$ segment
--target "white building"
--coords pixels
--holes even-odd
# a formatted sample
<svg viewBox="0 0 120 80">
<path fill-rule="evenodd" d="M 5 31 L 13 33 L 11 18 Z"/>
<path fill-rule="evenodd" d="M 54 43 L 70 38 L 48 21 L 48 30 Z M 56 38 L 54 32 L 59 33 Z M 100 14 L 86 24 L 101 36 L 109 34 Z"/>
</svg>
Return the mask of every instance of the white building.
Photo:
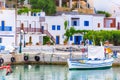
<svg viewBox="0 0 120 80">
<path fill-rule="evenodd" d="M 22 44 L 26 45 L 27 44 L 31 43 L 33 45 L 39 44 L 43 44 L 43 36 L 44 36 L 42 32 L 43 26 L 45 23 L 44 24 L 45 18 L 45 13 L 43 12 L 39 13 L 36 14 L 35 12 L 32 16 L 31 13 L 27 14 L 19 15 L 17 17 L 17 28 L 16 26 L 17 34 L 17 45 L 21 44 L 20 43 L 20 38 L 21 40 L 20 35 L 20 31 L 22 31 Z"/>
<path fill-rule="evenodd" d="M 8 45 L 12 45 L 10 46 L 15 45 L 15 10 L 0 10 L 0 41 L 1 45 L 7 46 Z"/>
<path fill-rule="evenodd" d="M 30 43 L 32 43 L 32 45 L 41 44 L 42 46 L 43 42 L 43 36 L 49 36 L 55 43 L 56 44 L 65 44 L 63 43 L 65 39 L 64 33 L 65 33 L 64 27 L 64 23 L 67 19 L 68 23 L 68 28 L 72 26 L 77 30 L 115 30 L 120 29 L 120 21 L 119 17 L 115 18 L 105 18 L 104 15 L 100 15 L 96 14 L 92 15 L 88 15 L 80 14 L 82 15 L 74 14 L 75 15 L 69 14 L 65 14 L 57 16 L 45 16 L 45 13 L 43 12 L 31 15 L 31 13 L 22 15 L 17 15 L 17 19 L 15 24 L 15 11 L 13 10 L 1 10 L 0 13 L 0 22 L 1 20 L 0 27 L 0 42 L 5 45 L 15 45 L 17 42 L 16 46 L 17 44 L 19 47 L 20 41 L 20 39 L 23 45 Z M 81 33 L 77 34 L 76 34 L 71 37 L 70 38 L 70 44 L 74 43 L 75 44 L 80 44 L 80 43 L 83 39 L 83 34 L 79 34 Z M 20 36 L 20 31 L 22 36 L 21 38 Z M 15 26 L 16 23 L 16 28 Z M 8 14 L 9 12 L 9 16 Z M 15 35 L 16 33 L 16 37 Z"/>
<path fill-rule="evenodd" d="M 116 26 L 116 22 L 115 18 L 105 18 L 104 15 L 96 15 L 98 14 L 90 15 L 70 15 L 72 14 L 66 15 L 64 14 L 60 16 L 46 16 L 46 23 L 48 24 L 48 28 L 47 28 L 49 33 L 52 35 L 55 40 L 56 44 L 63 44 L 63 42 L 65 38 L 64 34 L 65 32 L 64 27 L 64 23 L 66 19 L 68 22 L 68 27 L 74 26 L 73 27 L 77 30 L 116 30 L 117 28 Z M 70 38 L 71 40 L 69 41 L 71 45 L 73 43 L 76 44 L 80 44 L 80 41 L 84 40 L 83 39 L 83 34 L 76 34 Z"/>
</svg>

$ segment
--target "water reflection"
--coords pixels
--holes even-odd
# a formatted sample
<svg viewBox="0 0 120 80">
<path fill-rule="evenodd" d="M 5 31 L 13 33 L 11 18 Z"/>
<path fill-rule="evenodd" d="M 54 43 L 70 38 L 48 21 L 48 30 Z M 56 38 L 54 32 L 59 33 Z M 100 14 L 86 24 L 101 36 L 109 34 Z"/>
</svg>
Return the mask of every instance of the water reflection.
<svg viewBox="0 0 120 80">
<path fill-rule="evenodd" d="M 116 78 L 118 77 L 114 75 L 114 72 L 112 68 L 111 69 L 101 70 L 69 70 L 68 76 L 68 80 L 119 80 Z"/>
<path fill-rule="evenodd" d="M 13 72 L 13 73 L 7 76 L 5 75 L 6 71 L 4 70 L 0 70 L 0 80 L 120 80 L 120 76 L 119 78 L 120 72 L 120 68 L 114 68 L 103 70 L 68 70 L 68 67 L 67 66 L 53 65 L 14 65 L 16 66 L 12 66 Z"/>
</svg>

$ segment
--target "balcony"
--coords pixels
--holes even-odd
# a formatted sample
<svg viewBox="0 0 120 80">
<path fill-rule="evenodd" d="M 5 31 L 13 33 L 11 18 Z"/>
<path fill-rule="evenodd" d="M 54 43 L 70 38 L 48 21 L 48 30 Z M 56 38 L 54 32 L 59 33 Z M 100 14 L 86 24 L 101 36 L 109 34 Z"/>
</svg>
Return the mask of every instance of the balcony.
<svg viewBox="0 0 120 80">
<path fill-rule="evenodd" d="M 26 33 L 30 33 L 34 34 L 35 33 L 40 33 L 38 34 L 43 33 L 42 29 L 40 28 L 24 28 L 24 32 Z M 16 31 L 19 35 L 20 31 L 20 27 L 17 27 L 16 30 Z"/>
</svg>

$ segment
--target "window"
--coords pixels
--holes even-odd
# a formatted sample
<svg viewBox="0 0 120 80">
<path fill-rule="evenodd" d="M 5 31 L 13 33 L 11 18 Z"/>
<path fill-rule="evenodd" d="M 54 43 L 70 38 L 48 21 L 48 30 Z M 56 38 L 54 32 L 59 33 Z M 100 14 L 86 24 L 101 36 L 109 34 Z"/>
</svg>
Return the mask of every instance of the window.
<svg viewBox="0 0 120 80">
<path fill-rule="evenodd" d="M 72 26 L 78 26 L 78 24 L 76 20 L 73 20 L 72 22 Z"/>
<path fill-rule="evenodd" d="M 1 21 L 2 32 L 3 31 L 4 31 L 5 26 L 5 22 L 3 21 Z"/>
<path fill-rule="evenodd" d="M 38 16 L 41 16 L 39 13 Z"/>
<path fill-rule="evenodd" d="M 0 38 L 0 43 L 2 43 L 2 38 Z"/>
<path fill-rule="evenodd" d="M 55 25 L 52 25 L 52 30 L 55 30 Z"/>
<path fill-rule="evenodd" d="M 77 21 L 73 21 L 73 26 L 77 26 Z"/>
<path fill-rule="evenodd" d="M 79 26 L 80 22 L 80 19 L 78 18 L 71 18 L 71 26 Z"/>
<path fill-rule="evenodd" d="M 60 25 L 57 25 L 57 30 L 60 30 Z"/>
<path fill-rule="evenodd" d="M 34 13 L 34 16 L 36 16 L 36 13 Z"/>
<path fill-rule="evenodd" d="M 29 24 L 29 28 L 31 28 L 31 24 Z"/>
<path fill-rule="evenodd" d="M 84 26 L 89 26 L 89 21 L 84 21 Z"/>
<path fill-rule="evenodd" d="M 5 31 L 12 31 L 12 27 L 5 27 Z"/>
<path fill-rule="evenodd" d="M 70 41 L 74 40 L 73 39 L 72 35 L 71 37 L 70 35 Z"/>
</svg>

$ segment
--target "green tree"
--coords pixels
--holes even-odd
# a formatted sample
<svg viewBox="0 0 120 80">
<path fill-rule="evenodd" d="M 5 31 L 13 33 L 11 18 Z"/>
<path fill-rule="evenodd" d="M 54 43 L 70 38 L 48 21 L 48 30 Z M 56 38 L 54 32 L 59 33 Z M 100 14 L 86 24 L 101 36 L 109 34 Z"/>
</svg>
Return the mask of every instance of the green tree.
<svg viewBox="0 0 120 80">
<path fill-rule="evenodd" d="M 40 9 L 46 12 L 47 15 L 51 15 L 55 13 L 56 13 L 56 8 L 55 1 L 53 0 L 30 0 L 30 2 L 32 9 Z"/>
<path fill-rule="evenodd" d="M 68 22 L 66 20 L 64 23 L 64 29 L 67 31 L 63 34 L 67 37 L 65 38 L 67 39 L 63 40 L 67 42 L 72 35 L 74 35 L 74 34 L 76 31 L 74 27 L 72 27 L 68 28 Z"/>
<path fill-rule="evenodd" d="M 66 40 L 68 41 L 71 36 L 74 35 L 75 31 L 74 27 L 70 27 L 70 29 L 67 29 L 64 35 L 66 36 Z"/>
<path fill-rule="evenodd" d="M 27 13 L 30 11 L 27 7 L 23 7 L 25 8 L 22 8 L 18 10 L 18 14 Z"/>
<path fill-rule="evenodd" d="M 66 20 L 64 23 L 64 28 L 66 31 L 68 23 Z"/>
<path fill-rule="evenodd" d="M 26 7 L 22 7 L 24 8 L 20 8 L 18 11 L 18 14 L 27 13 L 30 11 L 33 13 L 41 12 L 41 10 L 39 9 L 29 9 Z"/>
<path fill-rule="evenodd" d="M 47 44 L 47 42 L 50 42 L 50 37 L 46 36 L 44 36 L 43 39 L 43 45 Z"/>
<path fill-rule="evenodd" d="M 110 17 L 112 15 L 110 13 L 103 11 L 97 11 L 98 14 L 105 14 L 106 17 Z"/>
</svg>

